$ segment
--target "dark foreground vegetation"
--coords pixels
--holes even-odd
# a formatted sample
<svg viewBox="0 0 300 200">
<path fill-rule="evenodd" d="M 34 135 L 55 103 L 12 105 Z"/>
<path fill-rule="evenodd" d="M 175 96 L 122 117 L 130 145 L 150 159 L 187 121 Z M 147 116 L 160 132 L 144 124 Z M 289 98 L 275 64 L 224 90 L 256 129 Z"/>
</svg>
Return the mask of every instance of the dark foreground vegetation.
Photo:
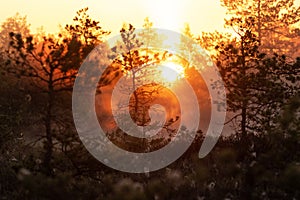
<svg viewBox="0 0 300 200">
<path fill-rule="evenodd" d="M 220 138 L 217 144 L 209 155 L 202 159 L 198 159 L 198 152 L 203 139 L 200 131 L 193 144 L 181 158 L 166 168 L 154 172 L 139 174 L 129 174 L 110 169 L 92 157 L 86 150 L 79 139 L 73 123 L 71 107 L 72 87 L 79 67 L 83 60 L 96 45 L 103 43 L 109 32 L 100 27 L 100 22 L 92 20 L 88 15 L 88 9 L 79 10 L 72 23 L 67 25 L 57 36 L 47 35 L 43 33 L 31 34 L 25 18 L 16 15 L 2 24 L 1 32 L 0 83 L 0 199 L 160 199 L 300 199 L 300 56 L 300 31 L 299 27 L 300 15 L 300 7 L 293 7 L 293 1 L 277 0 L 261 0 L 244 4 L 240 1 L 224 1 L 223 3 L 228 9 L 230 19 L 226 20 L 227 27 L 231 30 L 235 30 L 236 36 L 232 37 L 221 33 L 202 33 L 198 36 L 193 35 L 187 26 L 183 34 L 194 39 L 210 52 L 219 70 L 227 89 L 228 112 L 232 113 L 232 118 L 226 122 L 234 127 L 235 134 Z M 133 25 L 122 27 L 123 43 L 128 44 L 127 38 L 135 38 Z M 153 33 L 148 33 L 148 40 L 159 42 Z M 151 30 L 152 23 L 146 18 L 144 28 Z M 139 40 L 134 40 L 134 45 L 138 46 Z M 101 82 L 107 85 L 109 81 Z"/>
</svg>

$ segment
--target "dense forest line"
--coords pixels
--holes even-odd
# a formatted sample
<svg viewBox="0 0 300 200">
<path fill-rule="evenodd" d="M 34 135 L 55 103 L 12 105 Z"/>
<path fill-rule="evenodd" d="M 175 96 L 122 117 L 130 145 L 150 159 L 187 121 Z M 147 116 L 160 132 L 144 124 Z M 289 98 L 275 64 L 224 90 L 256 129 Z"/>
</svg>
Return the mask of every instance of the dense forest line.
<svg viewBox="0 0 300 200">
<path fill-rule="evenodd" d="M 234 129 L 234 134 L 221 136 L 213 150 L 203 159 L 198 159 L 198 152 L 205 136 L 203 130 L 199 130 L 191 146 L 178 160 L 167 167 L 157 171 L 134 174 L 116 171 L 106 166 L 97 160 L 86 150 L 77 134 L 72 115 L 72 89 L 79 68 L 89 53 L 99 45 L 106 51 L 104 43 L 110 35 L 109 27 L 103 28 L 100 22 L 91 18 L 88 14 L 88 8 L 79 9 L 71 23 L 64 26 L 57 35 L 46 34 L 41 31 L 32 34 L 26 19 L 18 14 L 2 23 L 0 31 L 0 92 L 0 199 L 300 199 L 300 193 L 300 58 L 300 8 L 294 5 L 294 1 L 286 0 L 262 0 L 245 2 L 241 1 L 220 0 L 228 11 L 228 19 L 225 19 L 225 25 L 233 34 L 217 32 L 193 34 L 187 24 L 182 34 L 186 37 L 191 38 L 209 52 L 220 73 L 226 89 L 228 118 L 226 123 Z M 132 51 L 115 61 L 100 79 L 98 92 L 101 93 L 120 76 L 121 69 L 132 69 L 136 67 L 129 58 L 134 55 L 137 65 L 160 62 L 170 55 L 165 52 L 161 54 L 156 52 L 146 56 L 142 52 Z M 162 39 L 152 30 L 153 24 L 150 19 L 145 18 L 143 35 L 136 35 L 134 26 L 126 23 L 120 30 L 121 37 L 120 47 L 139 46 L 141 42 L 161 43 Z M 146 91 L 137 91 L 136 96 L 141 97 L 140 101 L 135 101 L 131 111 L 135 122 L 143 126 L 148 122 L 140 108 L 144 106 L 143 100 L 153 98 Z M 124 147 L 137 152 L 146 151 L 146 146 L 155 149 L 169 141 L 166 139 L 143 143 L 131 141 Z M 180 46 L 183 53 L 194 46 Z M 190 66 L 188 75 L 192 79 L 194 67 Z M 171 131 L 171 124 L 166 127 L 166 131 Z M 118 136 L 120 130 L 115 130 L 114 136 Z M 156 91 L 157 87 L 152 85 L 151 90 Z M 171 122 L 176 123 L 177 118 Z"/>
</svg>

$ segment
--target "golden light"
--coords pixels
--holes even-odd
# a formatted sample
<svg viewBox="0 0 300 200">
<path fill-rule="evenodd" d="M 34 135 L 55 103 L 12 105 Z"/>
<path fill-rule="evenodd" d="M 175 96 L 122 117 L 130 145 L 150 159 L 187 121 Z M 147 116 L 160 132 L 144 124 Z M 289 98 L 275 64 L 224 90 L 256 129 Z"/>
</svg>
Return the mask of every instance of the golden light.
<svg viewBox="0 0 300 200">
<path fill-rule="evenodd" d="M 168 82 L 174 82 L 179 79 L 184 77 L 184 70 L 183 66 L 180 65 L 173 62 L 167 62 L 169 63 L 164 63 L 160 70 L 161 70 L 161 75 L 164 80 Z"/>
<path fill-rule="evenodd" d="M 184 1 L 180 0 L 163 0 L 165 1 L 157 0 L 152 0 L 147 4 L 147 8 L 150 12 L 150 19 L 153 19 L 157 27 L 168 29 L 171 29 L 175 31 L 180 31 L 180 29 L 183 25 L 184 23 L 182 15 L 182 9 L 184 5 Z"/>
</svg>

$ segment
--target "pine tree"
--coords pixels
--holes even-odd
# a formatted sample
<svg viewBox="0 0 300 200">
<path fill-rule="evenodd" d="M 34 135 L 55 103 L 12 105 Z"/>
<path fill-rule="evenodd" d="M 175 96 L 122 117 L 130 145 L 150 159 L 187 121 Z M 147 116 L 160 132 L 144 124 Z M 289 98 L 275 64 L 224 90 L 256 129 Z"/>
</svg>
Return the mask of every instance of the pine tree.
<svg viewBox="0 0 300 200">
<path fill-rule="evenodd" d="M 222 0 L 222 4 L 228 9 L 228 13 L 231 17 L 236 18 L 242 18 L 246 19 L 250 17 L 254 18 L 256 22 L 253 28 L 253 32 L 257 34 L 260 45 L 260 50 L 269 55 L 274 54 L 272 53 L 283 54 L 294 58 L 299 55 L 299 51 L 297 51 L 299 44 L 297 41 L 299 40 L 299 26 L 298 26 L 300 19 L 300 7 L 296 5 L 295 1 L 285 0 L 253 0 L 249 1 L 241 0 L 236 1 L 226 0 Z"/>
</svg>

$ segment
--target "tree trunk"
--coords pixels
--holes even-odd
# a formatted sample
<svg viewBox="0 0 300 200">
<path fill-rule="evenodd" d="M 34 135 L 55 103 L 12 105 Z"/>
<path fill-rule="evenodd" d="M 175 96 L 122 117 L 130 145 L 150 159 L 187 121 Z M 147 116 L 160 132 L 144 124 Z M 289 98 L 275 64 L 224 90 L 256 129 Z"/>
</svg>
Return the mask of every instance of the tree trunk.
<svg viewBox="0 0 300 200">
<path fill-rule="evenodd" d="M 45 152 L 43 164 L 45 173 L 48 175 L 52 175 L 53 174 L 51 160 L 52 162 L 53 151 L 53 147 L 52 128 L 52 112 L 54 100 L 54 95 L 53 80 L 52 82 L 53 76 L 53 69 L 51 68 L 50 70 L 48 86 L 48 90 L 47 105 L 48 103 L 46 110 L 45 119 L 44 123 L 46 131 L 46 140 L 44 146 Z"/>
<path fill-rule="evenodd" d="M 243 102 L 242 109 L 241 113 L 242 111 L 241 115 L 242 119 L 241 120 L 241 134 L 242 138 L 245 138 L 247 134 L 246 131 L 246 120 L 247 116 L 246 111 L 247 113 L 247 107 L 246 109 L 247 104 L 244 99 Z"/>
<path fill-rule="evenodd" d="M 258 13 L 257 19 L 258 17 L 258 32 L 259 44 L 261 44 L 262 35 L 261 32 L 261 0 L 258 0 L 258 11 L 257 15 Z"/>
<path fill-rule="evenodd" d="M 241 135 L 242 139 L 245 139 L 247 134 L 246 132 L 246 128 L 247 112 L 247 99 L 244 98 L 246 98 L 248 94 L 247 93 L 247 87 L 245 83 L 243 81 L 246 77 L 246 62 L 245 57 L 246 57 L 245 53 L 244 44 L 244 40 L 243 37 L 241 42 L 242 58 L 242 65 L 241 74 L 242 79 L 241 88 L 242 100 L 241 117 L 242 117 L 241 122 Z"/>
</svg>

